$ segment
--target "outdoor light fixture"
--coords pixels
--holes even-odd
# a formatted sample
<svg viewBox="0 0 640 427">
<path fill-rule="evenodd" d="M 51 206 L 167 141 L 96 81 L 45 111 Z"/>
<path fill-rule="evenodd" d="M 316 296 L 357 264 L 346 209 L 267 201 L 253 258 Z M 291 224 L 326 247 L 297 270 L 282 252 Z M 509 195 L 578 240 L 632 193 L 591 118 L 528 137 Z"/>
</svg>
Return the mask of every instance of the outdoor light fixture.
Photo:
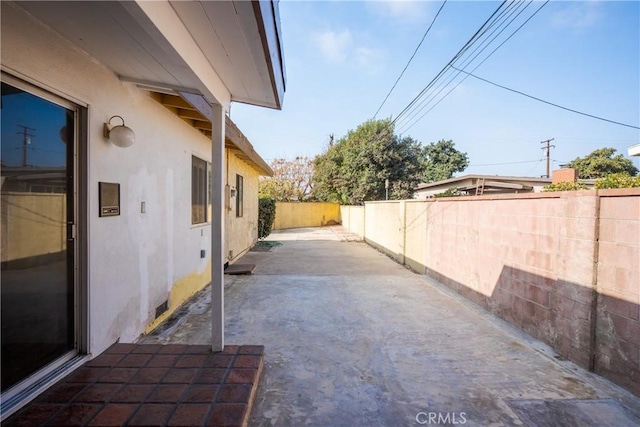
<svg viewBox="0 0 640 427">
<path fill-rule="evenodd" d="M 135 141 L 135 134 L 133 130 L 129 127 L 125 126 L 124 119 L 120 116 L 115 115 L 110 118 L 108 122 L 104 124 L 103 133 L 104 131 L 104 137 L 110 140 L 110 142 L 119 147 L 124 148 L 131 146 Z M 112 125 L 111 122 L 114 118 L 118 118 L 123 121 L 121 125 Z"/>
</svg>

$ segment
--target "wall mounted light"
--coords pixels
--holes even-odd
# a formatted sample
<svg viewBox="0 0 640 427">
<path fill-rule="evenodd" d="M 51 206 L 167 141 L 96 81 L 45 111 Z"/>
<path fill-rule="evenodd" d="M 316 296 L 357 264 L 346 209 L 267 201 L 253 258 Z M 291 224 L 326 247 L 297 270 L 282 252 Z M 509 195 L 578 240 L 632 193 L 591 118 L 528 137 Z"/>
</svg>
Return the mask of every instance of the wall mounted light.
<svg viewBox="0 0 640 427">
<path fill-rule="evenodd" d="M 119 147 L 124 148 L 131 146 L 135 141 L 135 134 L 133 130 L 125 125 L 124 120 L 121 116 L 115 116 L 111 117 L 107 123 L 104 123 L 103 133 L 105 138 L 109 139 L 110 142 Z M 111 122 L 114 118 L 118 118 L 123 121 L 121 125 L 112 125 Z"/>
</svg>

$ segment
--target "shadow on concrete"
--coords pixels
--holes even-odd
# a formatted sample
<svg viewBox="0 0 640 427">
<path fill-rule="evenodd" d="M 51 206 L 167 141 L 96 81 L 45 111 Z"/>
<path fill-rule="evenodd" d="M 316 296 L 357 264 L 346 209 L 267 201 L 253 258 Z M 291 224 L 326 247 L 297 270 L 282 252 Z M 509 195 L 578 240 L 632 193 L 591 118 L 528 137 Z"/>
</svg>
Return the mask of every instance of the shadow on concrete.
<svg viewBox="0 0 640 427">
<path fill-rule="evenodd" d="M 509 266 L 504 266 L 490 296 L 479 292 L 432 269 L 426 268 L 426 274 L 473 302 L 504 319 L 534 337 L 551 346 L 561 356 L 620 385 L 640 397 L 640 328 L 638 324 L 639 306 L 635 303 L 599 293 L 595 290 L 564 280 L 556 280 Z"/>
</svg>

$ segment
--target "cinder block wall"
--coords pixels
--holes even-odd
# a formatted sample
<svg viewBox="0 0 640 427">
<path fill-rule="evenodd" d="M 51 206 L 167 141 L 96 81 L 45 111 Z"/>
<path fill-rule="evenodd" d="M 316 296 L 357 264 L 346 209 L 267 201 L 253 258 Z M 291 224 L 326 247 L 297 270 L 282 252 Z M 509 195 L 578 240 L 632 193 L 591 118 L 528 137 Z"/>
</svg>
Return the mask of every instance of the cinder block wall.
<svg viewBox="0 0 640 427">
<path fill-rule="evenodd" d="M 594 259 L 596 228 L 596 198 L 592 192 L 524 195 L 513 198 L 492 200 L 487 198 L 437 200 L 426 205 L 428 213 L 426 272 L 463 295 L 555 348 L 560 354 L 589 369 L 591 349 L 591 323 L 594 298 Z"/>
<path fill-rule="evenodd" d="M 600 218 L 597 281 L 598 291 L 595 371 L 640 394 L 640 326 L 640 197 L 628 194 L 629 190 L 611 190 L 600 197 Z"/>
<path fill-rule="evenodd" d="M 420 273 L 426 273 L 551 346 L 561 355 L 584 367 L 596 371 L 640 396 L 640 189 L 626 189 L 435 199 L 423 201 L 366 202 L 363 215 L 366 224 L 364 240 Z M 343 225 L 350 229 L 351 220 Z"/>
</svg>

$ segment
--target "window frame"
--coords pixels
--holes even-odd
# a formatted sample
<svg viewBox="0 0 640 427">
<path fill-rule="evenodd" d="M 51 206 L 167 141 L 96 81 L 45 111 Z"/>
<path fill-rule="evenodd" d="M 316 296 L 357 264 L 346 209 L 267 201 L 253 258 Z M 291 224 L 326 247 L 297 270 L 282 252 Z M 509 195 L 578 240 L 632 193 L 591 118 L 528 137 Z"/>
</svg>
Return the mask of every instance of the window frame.
<svg viewBox="0 0 640 427">
<path fill-rule="evenodd" d="M 244 191 L 243 176 L 239 174 L 236 174 L 236 217 L 243 217 L 243 197 Z"/>
<path fill-rule="evenodd" d="M 192 153 L 191 160 L 191 226 L 198 226 L 210 224 L 211 220 L 211 210 L 212 192 L 211 177 L 212 179 L 211 163 Z"/>
</svg>

